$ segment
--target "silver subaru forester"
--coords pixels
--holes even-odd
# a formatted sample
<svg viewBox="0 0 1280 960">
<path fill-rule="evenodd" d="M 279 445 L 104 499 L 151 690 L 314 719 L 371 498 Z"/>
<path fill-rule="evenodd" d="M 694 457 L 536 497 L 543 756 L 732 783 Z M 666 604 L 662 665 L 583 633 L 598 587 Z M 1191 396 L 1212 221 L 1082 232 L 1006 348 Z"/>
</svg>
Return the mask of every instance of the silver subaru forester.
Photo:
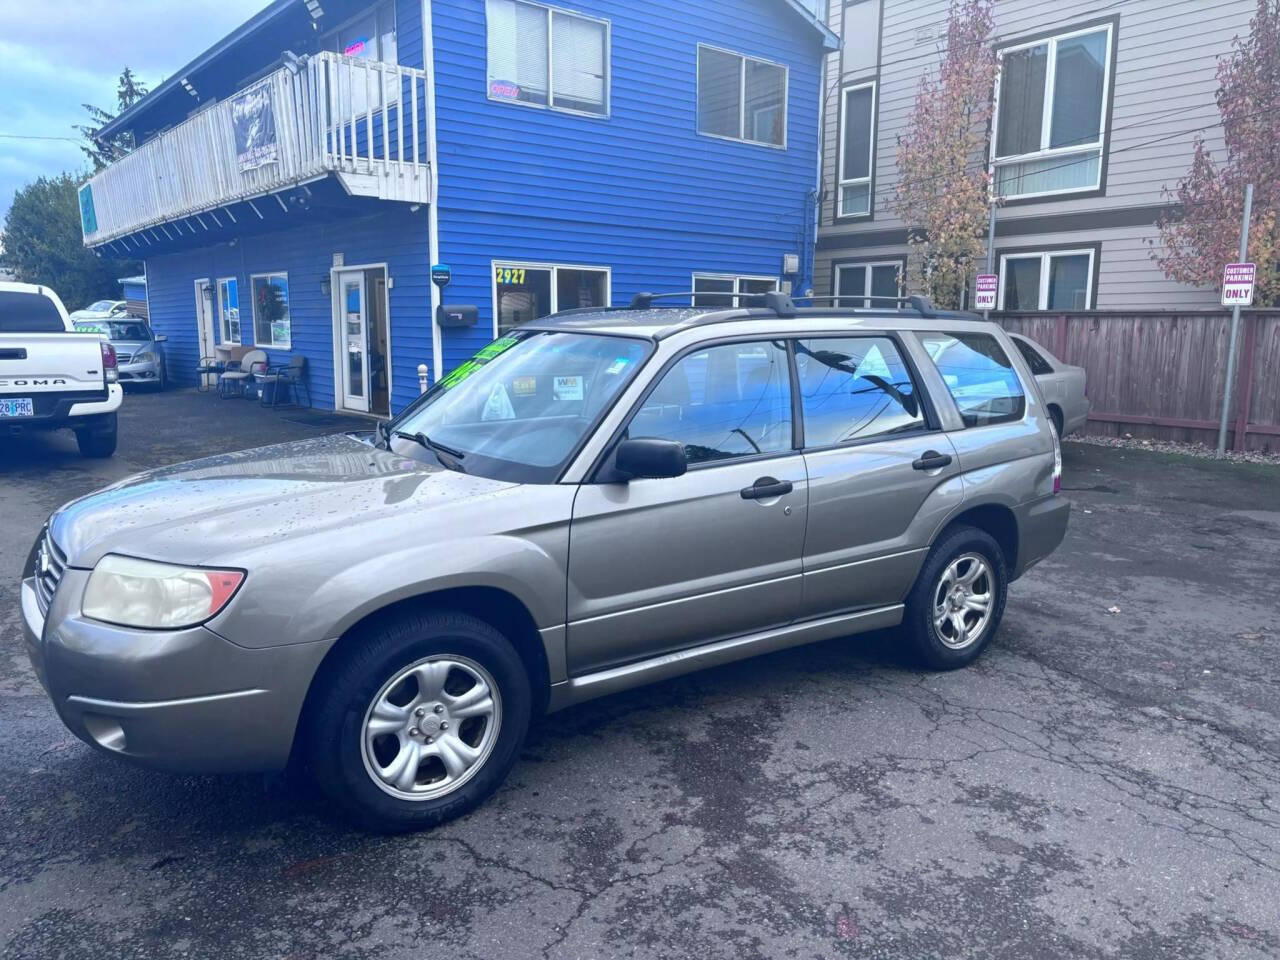
<svg viewBox="0 0 1280 960">
<path fill-rule="evenodd" d="M 493 342 L 370 437 L 342 435 L 223 455 L 141 474 L 60 508 L 32 550 L 20 591 L 26 641 L 37 672 L 66 726 L 96 748 L 173 771 L 251 771 L 303 764 L 332 801 L 366 827 L 389 831 L 428 827 L 464 812 L 494 792 L 514 764 L 532 717 L 615 691 L 792 645 L 892 627 L 923 666 L 946 670 L 972 662 L 997 632 L 1009 584 L 1061 543 L 1070 506 L 1058 495 L 1062 458 L 1044 403 L 1020 353 L 997 325 L 934 309 L 923 299 L 889 309 L 801 308 L 779 293 L 750 308 L 664 307 L 642 294 L 628 308 L 569 311 L 528 324 Z"/>
</svg>

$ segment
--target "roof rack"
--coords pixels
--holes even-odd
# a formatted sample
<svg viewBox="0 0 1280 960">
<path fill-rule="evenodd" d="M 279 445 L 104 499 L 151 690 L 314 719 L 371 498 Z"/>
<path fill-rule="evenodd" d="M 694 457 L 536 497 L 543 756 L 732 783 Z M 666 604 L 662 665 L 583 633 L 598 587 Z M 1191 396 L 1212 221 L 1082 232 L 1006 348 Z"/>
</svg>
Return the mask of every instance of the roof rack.
<svg viewBox="0 0 1280 960">
<path fill-rule="evenodd" d="M 635 294 L 631 301 L 629 309 L 648 309 L 653 305 L 653 301 L 661 299 L 704 297 L 716 297 L 733 298 L 734 300 L 751 299 L 763 300 L 767 295 L 766 293 L 736 293 L 713 291 L 686 291 L 684 292 L 665 292 L 661 293 L 643 292 Z"/>
<path fill-rule="evenodd" d="M 912 295 L 905 297 L 892 297 L 880 295 L 863 296 L 862 295 L 832 295 L 804 296 L 793 298 L 811 301 L 838 301 L 852 300 L 888 302 L 895 304 L 906 304 L 917 311 L 924 318 L 933 319 L 938 316 L 936 309 L 928 297 L 921 295 Z"/>
</svg>

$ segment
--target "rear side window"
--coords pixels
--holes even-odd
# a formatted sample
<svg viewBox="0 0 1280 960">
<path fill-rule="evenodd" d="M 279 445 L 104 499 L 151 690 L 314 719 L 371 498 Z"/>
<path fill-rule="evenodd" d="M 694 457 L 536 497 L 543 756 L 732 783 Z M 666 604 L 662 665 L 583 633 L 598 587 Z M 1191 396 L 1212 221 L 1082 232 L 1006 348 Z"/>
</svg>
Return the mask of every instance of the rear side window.
<svg viewBox="0 0 1280 960">
<path fill-rule="evenodd" d="M 53 301 L 47 297 L 40 294 L 14 291 L 0 291 L 0 333 L 41 333 L 66 331 L 63 320 Z"/>
<path fill-rule="evenodd" d="M 966 426 L 981 426 L 1022 419 L 1025 411 L 1025 395 L 1009 359 L 995 338 L 987 334 L 965 333 L 950 334 L 930 333 L 921 335 L 922 343 L 932 358 L 957 405 Z"/>
<path fill-rule="evenodd" d="M 796 361 L 802 404 L 806 448 L 826 446 L 902 433 L 925 427 L 925 422 L 918 395 L 907 368 L 894 342 L 886 337 L 836 337 L 799 340 L 796 344 Z"/>
<path fill-rule="evenodd" d="M 1033 374 L 1037 376 L 1052 373 L 1053 369 L 1043 356 L 1028 343 L 1020 339 L 1012 338 L 1014 343 L 1022 354 Z"/>
</svg>

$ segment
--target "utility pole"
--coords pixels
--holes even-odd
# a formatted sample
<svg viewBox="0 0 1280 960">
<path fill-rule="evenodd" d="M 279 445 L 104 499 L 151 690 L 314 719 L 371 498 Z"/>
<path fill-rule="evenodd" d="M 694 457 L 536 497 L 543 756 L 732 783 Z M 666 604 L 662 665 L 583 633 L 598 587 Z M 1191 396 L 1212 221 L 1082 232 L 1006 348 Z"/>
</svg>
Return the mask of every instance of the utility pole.
<svg viewBox="0 0 1280 960">
<path fill-rule="evenodd" d="M 989 197 L 989 214 L 986 270 L 987 274 L 995 273 L 994 264 L 994 236 L 996 225 L 996 198 L 993 194 Z M 989 320 L 989 310 L 983 309 L 983 320 Z"/>
<path fill-rule="evenodd" d="M 1233 308 L 1227 357 L 1227 364 L 1216 455 L 1219 460 L 1225 457 L 1227 426 L 1235 372 L 1235 360 L 1241 307 L 1237 303 Z M 1241 233 L 1240 251 L 1238 262 L 1247 262 L 1247 249 L 1253 192 L 1253 183 L 1246 185 Z M 1252 375 L 1248 371 L 1245 376 Z"/>
</svg>

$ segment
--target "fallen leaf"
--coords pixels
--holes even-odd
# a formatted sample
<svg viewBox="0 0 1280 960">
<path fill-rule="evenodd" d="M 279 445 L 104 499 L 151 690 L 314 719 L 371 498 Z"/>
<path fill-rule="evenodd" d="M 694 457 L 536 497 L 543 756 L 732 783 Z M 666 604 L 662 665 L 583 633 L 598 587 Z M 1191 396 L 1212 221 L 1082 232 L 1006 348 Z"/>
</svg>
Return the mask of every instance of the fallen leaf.
<svg viewBox="0 0 1280 960">
<path fill-rule="evenodd" d="M 1121 612 L 1121 609 L 1117 606 L 1112 606 L 1106 611 L 1110 614 L 1117 614 Z"/>
</svg>

